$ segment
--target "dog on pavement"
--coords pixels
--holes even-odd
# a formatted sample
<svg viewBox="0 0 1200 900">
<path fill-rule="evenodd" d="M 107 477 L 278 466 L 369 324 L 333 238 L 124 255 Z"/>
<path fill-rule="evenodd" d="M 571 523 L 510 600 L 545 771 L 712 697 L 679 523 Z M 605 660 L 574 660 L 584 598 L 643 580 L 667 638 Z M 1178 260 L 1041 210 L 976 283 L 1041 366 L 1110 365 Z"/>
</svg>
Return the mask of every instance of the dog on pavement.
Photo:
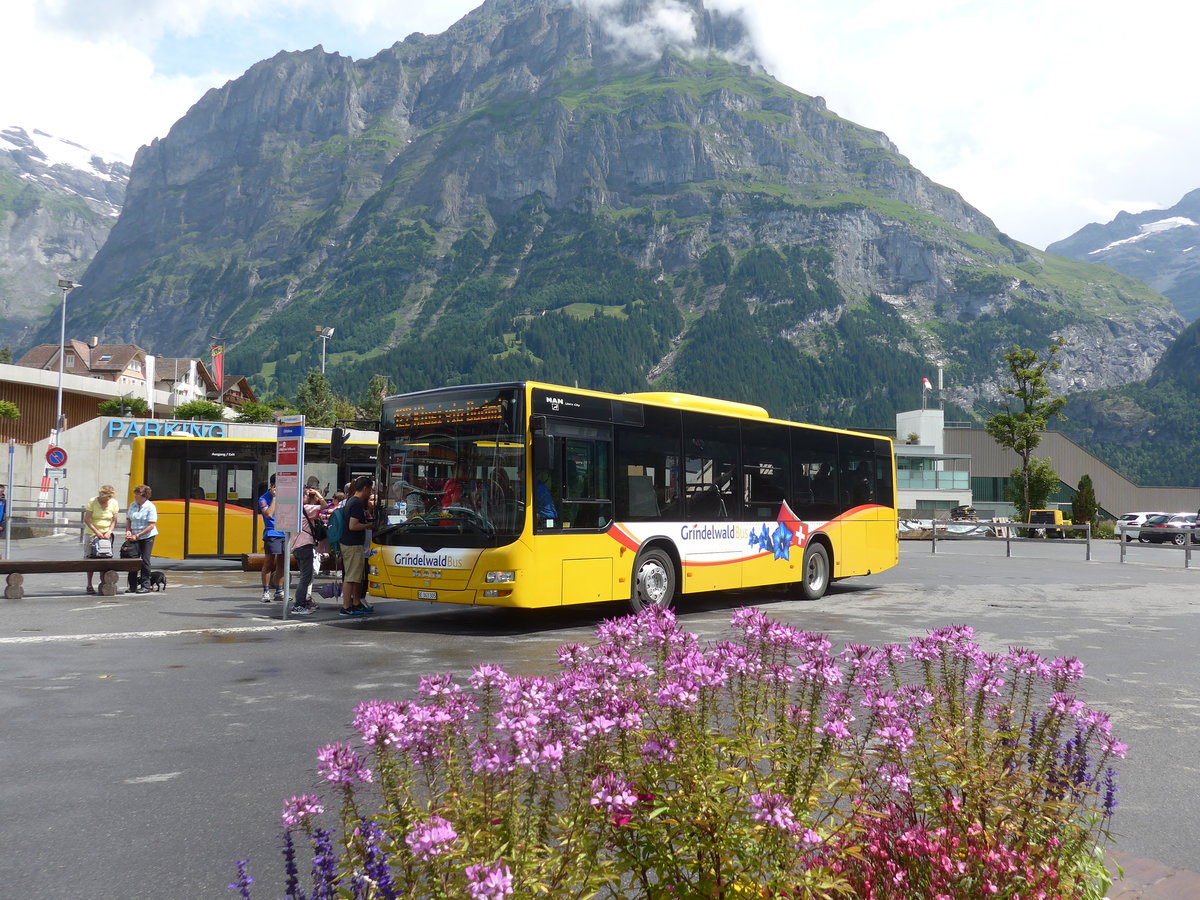
<svg viewBox="0 0 1200 900">
<path fill-rule="evenodd" d="M 149 586 L 151 590 L 158 591 L 165 591 L 167 586 L 167 580 L 164 572 L 160 571 L 151 571 Z"/>
</svg>

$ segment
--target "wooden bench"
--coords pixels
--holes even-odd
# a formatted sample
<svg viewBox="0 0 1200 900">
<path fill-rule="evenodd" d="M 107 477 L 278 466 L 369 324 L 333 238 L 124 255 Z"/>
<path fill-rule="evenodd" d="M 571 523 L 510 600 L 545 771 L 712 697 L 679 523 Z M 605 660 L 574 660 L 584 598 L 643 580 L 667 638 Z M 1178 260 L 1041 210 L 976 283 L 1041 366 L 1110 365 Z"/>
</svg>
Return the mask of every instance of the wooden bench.
<svg viewBox="0 0 1200 900">
<path fill-rule="evenodd" d="M 22 599 L 24 595 L 24 574 L 86 573 L 90 571 L 101 573 L 99 595 L 112 596 L 117 593 L 117 584 L 120 572 L 134 572 L 140 570 L 142 562 L 140 558 L 130 559 L 109 558 L 105 559 L 43 560 L 0 560 L 0 574 L 7 575 L 4 599 Z"/>
</svg>

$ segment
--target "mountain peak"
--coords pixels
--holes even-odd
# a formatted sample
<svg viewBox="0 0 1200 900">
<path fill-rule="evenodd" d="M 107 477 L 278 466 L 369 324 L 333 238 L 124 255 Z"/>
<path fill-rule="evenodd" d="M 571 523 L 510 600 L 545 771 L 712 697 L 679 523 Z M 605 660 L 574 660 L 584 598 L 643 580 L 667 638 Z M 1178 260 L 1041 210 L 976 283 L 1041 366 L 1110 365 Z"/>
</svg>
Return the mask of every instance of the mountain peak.
<svg viewBox="0 0 1200 900">
<path fill-rule="evenodd" d="M 1086 261 L 1104 263 L 1122 273 L 1141 280 L 1172 300 L 1179 312 L 1189 321 L 1200 319 L 1200 188 L 1186 194 L 1171 208 L 1146 210 L 1138 213 L 1120 212 L 1107 224 L 1091 223 L 1067 238 L 1049 245 L 1046 251 Z"/>
</svg>

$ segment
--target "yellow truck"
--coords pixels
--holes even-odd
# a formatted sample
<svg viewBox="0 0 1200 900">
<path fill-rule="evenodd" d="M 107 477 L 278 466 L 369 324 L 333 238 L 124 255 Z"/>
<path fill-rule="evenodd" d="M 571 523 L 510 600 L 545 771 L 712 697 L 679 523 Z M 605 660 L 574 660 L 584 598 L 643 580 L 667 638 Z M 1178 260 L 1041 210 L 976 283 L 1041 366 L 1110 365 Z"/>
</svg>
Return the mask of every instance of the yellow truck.
<svg viewBox="0 0 1200 900">
<path fill-rule="evenodd" d="M 1061 509 L 1035 509 L 1029 511 L 1029 523 L 1043 525 L 1070 525 L 1074 523 L 1068 518 L 1064 518 Z M 1055 538 L 1064 538 L 1066 533 L 1064 529 L 1048 528 L 1044 532 L 1040 529 L 1034 530 L 1035 535 L 1043 533 L 1048 537 Z"/>
</svg>

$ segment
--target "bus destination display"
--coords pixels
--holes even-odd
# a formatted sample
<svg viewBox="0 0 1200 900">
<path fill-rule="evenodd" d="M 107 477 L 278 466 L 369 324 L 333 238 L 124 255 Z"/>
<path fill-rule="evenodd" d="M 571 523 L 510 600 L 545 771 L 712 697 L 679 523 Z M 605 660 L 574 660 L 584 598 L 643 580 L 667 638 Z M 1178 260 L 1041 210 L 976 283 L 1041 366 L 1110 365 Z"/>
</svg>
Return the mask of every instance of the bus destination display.
<svg viewBox="0 0 1200 900">
<path fill-rule="evenodd" d="M 406 429 L 478 423 L 504 422 L 509 404 L 506 400 L 498 399 L 483 400 L 479 399 L 456 398 L 427 404 L 412 404 L 396 408 L 393 413 L 393 425 L 399 429 Z"/>
</svg>

